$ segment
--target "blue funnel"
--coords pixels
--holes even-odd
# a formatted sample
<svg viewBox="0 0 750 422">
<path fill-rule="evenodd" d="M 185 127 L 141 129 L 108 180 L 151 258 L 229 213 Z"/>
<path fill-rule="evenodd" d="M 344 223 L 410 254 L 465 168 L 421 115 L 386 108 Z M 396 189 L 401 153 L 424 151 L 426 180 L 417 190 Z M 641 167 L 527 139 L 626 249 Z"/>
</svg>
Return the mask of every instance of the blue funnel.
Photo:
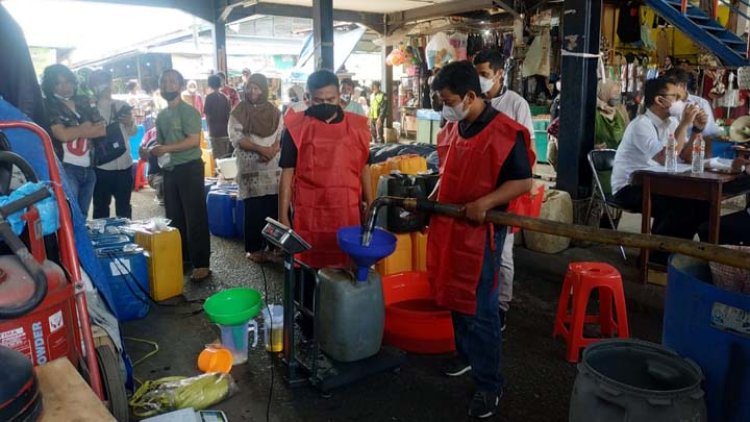
<svg viewBox="0 0 750 422">
<path fill-rule="evenodd" d="M 365 281 L 367 280 L 370 267 L 381 259 L 390 255 L 394 252 L 397 240 L 395 236 L 389 232 L 379 228 L 375 229 L 372 235 L 372 239 L 369 246 L 362 246 L 362 234 L 363 228 L 359 226 L 340 228 L 337 233 L 337 241 L 341 250 L 349 256 L 353 260 L 357 267 L 357 277 L 358 281 Z"/>
</svg>

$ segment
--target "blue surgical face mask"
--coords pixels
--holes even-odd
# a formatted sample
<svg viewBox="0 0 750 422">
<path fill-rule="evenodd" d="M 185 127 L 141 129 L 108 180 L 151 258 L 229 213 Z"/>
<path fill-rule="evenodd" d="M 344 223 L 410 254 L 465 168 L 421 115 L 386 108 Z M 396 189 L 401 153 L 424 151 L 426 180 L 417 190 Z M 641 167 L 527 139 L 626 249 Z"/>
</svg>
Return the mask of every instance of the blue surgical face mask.
<svg viewBox="0 0 750 422">
<path fill-rule="evenodd" d="M 465 119 L 469 112 L 469 110 L 466 106 L 463 101 L 455 106 L 449 106 L 444 104 L 442 111 L 442 117 L 451 122 L 458 122 Z"/>
</svg>

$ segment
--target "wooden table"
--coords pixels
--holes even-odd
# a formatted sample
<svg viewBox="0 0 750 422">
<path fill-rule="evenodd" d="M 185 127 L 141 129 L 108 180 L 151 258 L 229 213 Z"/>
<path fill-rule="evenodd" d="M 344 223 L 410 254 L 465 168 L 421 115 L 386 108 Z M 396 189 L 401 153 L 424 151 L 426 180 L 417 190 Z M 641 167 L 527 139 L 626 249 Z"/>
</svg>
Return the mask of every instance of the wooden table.
<svg viewBox="0 0 750 422">
<path fill-rule="evenodd" d="M 707 171 L 701 174 L 693 174 L 689 172 L 671 173 L 658 171 L 643 170 L 633 173 L 633 183 L 642 185 L 643 198 L 642 207 L 642 233 L 647 234 L 651 233 L 652 195 L 658 195 L 679 198 L 705 201 L 709 202 L 709 217 L 708 242 L 718 244 L 722 201 L 731 197 L 740 195 L 747 192 L 734 192 L 730 195 L 726 195 L 723 189 L 726 184 L 739 178 L 742 174 L 719 173 Z M 648 272 L 649 249 L 641 250 L 640 259 L 641 278 L 643 283 L 647 282 Z"/>
<path fill-rule="evenodd" d="M 42 422 L 72 421 L 83 422 L 99 422 L 116 421 L 113 417 L 73 366 L 67 358 L 60 358 L 36 368 L 36 372 L 43 401 L 44 410 L 41 418 Z"/>
</svg>

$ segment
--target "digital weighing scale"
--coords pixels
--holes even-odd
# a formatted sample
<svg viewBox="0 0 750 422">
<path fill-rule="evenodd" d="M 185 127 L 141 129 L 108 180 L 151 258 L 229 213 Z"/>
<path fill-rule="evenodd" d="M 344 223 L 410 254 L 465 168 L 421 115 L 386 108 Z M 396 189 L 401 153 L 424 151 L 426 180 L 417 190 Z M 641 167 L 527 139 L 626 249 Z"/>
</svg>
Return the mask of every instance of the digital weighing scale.
<svg viewBox="0 0 750 422">
<path fill-rule="evenodd" d="M 284 266 L 285 272 L 283 303 L 284 308 L 283 359 L 287 369 L 285 376 L 287 384 L 294 387 L 310 383 L 324 393 L 341 386 L 346 385 L 368 376 L 381 372 L 398 369 L 406 360 L 406 354 L 399 349 L 383 346 L 376 355 L 359 361 L 344 363 L 335 361 L 329 358 L 321 351 L 318 343 L 314 336 L 308 341 L 304 341 L 299 334 L 294 315 L 297 311 L 314 319 L 315 333 L 319 333 L 318 320 L 316 312 L 319 302 L 317 276 L 315 282 L 316 290 L 314 296 L 313 309 L 306 308 L 302 302 L 295 300 L 295 291 L 304 287 L 297 285 L 295 268 L 309 268 L 303 263 L 296 260 L 294 256 L 310 249 L 311 245 L 290 228 L 271 218 L 266 218 L 267 223 L 262 232 L 263 236 L 273 245 L 285 252 Z M 303 297 L 301 290 L 299 297 Z"/>
</svg>

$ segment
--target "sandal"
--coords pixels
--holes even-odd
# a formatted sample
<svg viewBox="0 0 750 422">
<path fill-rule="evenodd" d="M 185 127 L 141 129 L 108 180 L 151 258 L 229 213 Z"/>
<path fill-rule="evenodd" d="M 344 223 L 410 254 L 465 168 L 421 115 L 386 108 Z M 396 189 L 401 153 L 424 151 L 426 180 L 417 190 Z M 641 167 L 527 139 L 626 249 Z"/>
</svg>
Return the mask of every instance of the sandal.
<svg viewBox="0 0 750 422">
<path fill-rule="evenodd" d="M 201 282 L 207 279 L 212 275 L 212 271 L 208 268 L 197 268 L 193 270 L 191 275 L 190 280 L 194 282 Z"/>
<path fill-rule="evenodd" d="M 264 252 L 260 251 L 259 252 L 247 253 L 246 254 L 246 258 L 250 260 L 255 263 L 260 264 L 264 263 L 268 260 L 267 259 Z"/>
</svg>

